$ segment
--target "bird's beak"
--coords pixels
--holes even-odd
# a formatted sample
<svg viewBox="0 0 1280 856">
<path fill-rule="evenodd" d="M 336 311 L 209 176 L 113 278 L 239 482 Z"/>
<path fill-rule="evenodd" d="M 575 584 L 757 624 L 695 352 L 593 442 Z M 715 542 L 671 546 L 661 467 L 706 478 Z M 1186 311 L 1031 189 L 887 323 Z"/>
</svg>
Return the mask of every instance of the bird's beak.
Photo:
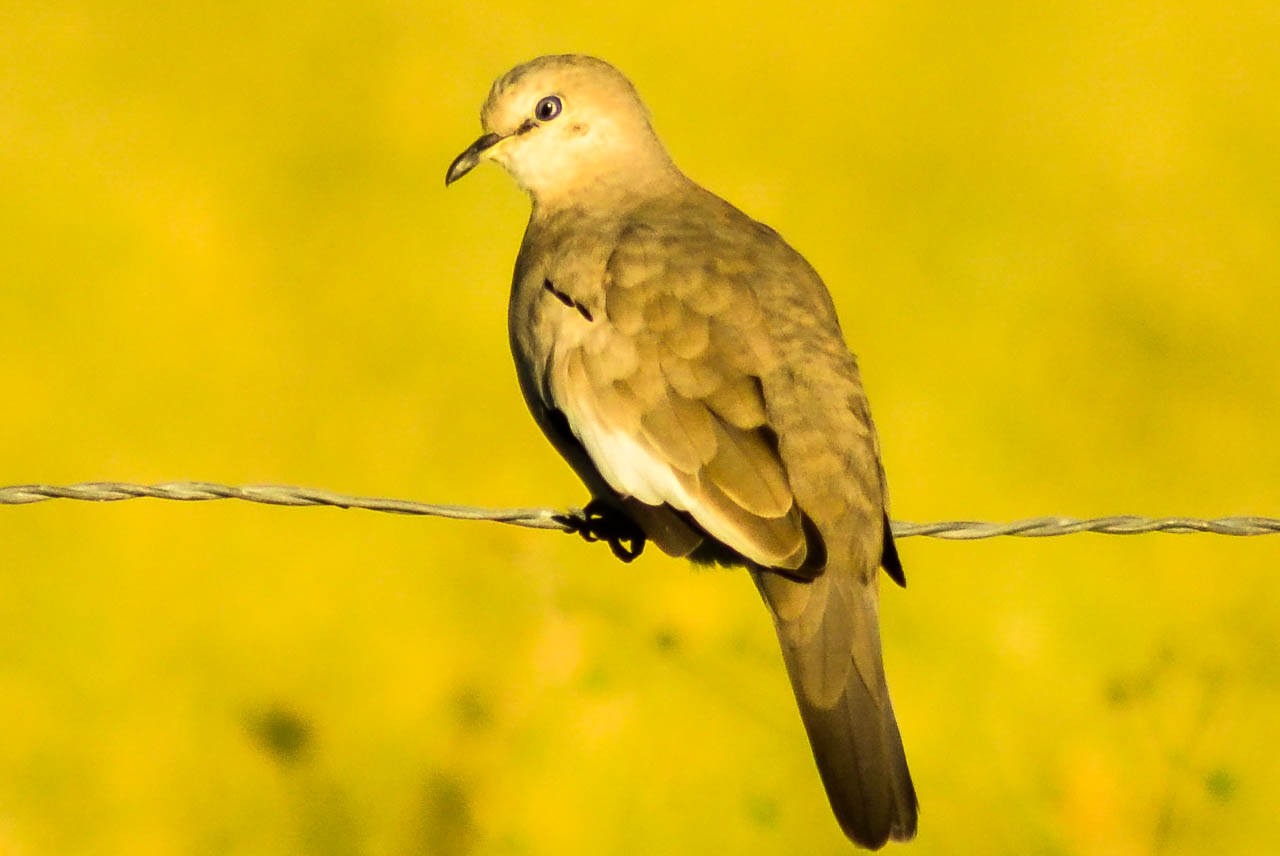
<svg viewBox="0 0 1280 856">
<path fill-rule="evenodd" d="M 500 135 L 493 132 L 482 136 L 457 157 L 450 165 L 447 171 L 445 181 L 446 187 L 472 170 L 479 162 L 485 151 L 489 149 L 504 138 Z"/>
</svg>

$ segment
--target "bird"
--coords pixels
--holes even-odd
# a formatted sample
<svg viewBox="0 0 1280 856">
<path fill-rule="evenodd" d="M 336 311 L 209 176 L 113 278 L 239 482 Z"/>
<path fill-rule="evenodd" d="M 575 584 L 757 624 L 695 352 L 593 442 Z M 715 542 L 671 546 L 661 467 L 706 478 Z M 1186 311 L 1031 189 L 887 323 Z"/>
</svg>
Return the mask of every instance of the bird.
<svg viewBox="0 0 1280 856">
<path fill-rule="evenodd" d="M 918 804 L 884 675 L 879 627 L 878 576 L 880 569 L 902 586 L 906 581 L 889 523 L 887 490 L 879 443 L 855 358 L 846 345 L 831 296 L 816 270 L 777 233 L 688 178 L 669 156 L 636 89 L 624 74 L 604 60 L 582 55 L 546 55 L 518 65 L 494 81 L 481 110 L 482 134 L 447 167 L 446 187 L 485 161 L 496 162 L 531 196 L 531 214 L 515 263 L 509 306 L 509 336 L 522 394 L 538 425 L 593 497 L 581 516 L 564 521 L 590 540 L 605 540 L 622 559 L 632 560 L 649 541 L 669 555 L 746 569 L 769 608 L 805 730 L 835 818 L 850 841 L 872 850 L 916 835 Z"/>
</svg>

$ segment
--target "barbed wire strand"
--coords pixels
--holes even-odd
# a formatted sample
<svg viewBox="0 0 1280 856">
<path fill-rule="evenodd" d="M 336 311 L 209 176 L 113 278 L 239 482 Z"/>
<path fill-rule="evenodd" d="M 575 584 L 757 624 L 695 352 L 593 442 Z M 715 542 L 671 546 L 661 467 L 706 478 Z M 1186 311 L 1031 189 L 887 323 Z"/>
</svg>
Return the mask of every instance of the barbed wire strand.
<svg viewBox="0 0 1280 856">
<path fill-rule="evenodd" d="M 493 509 L 467 506 L 432 504 L 387 498 L 352 496 L 326 490 L 274 485 L 231 486 L 205 482 L 175 482 L 147 485 L 113 482 L 93 482 L 62 486 L 35 484 L 0 487 L 0 505 L 21 505 L 57 499 L 109 502 L 145 497 L 182 501 L 203 501 L 230 499 L 280 506 L 326 506 L 457 519 L 494 521 L 528 528 L 573 531 L 564 518 L 580 515 L 579 509 L 559 510 L 544 508 Z M 1198 532 L 1240 536 L 1280 534 L 1280 519 L 1256 516 L 1242 516 L 1205 519 L 1182 517 L 1153 518 L 1130 515 L 1123 515 L 1086 519 L 1052 516 L 1006 522 L 944 521 L 921 523 L 893 521 L 892 526 L 895 537 L 925 536 L 951 540 L 975 540 L 1001 536 L 1044 537 L 1089 532 L 1109 534 L 1136 534 L 1152 532 L 1189 533 Z"/>
</svg>

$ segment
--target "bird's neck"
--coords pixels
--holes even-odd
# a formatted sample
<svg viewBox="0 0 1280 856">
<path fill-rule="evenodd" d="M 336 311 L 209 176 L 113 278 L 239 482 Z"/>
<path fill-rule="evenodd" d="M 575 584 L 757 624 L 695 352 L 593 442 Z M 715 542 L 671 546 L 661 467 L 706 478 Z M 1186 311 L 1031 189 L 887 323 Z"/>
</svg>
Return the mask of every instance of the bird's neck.
<svg viewBox="0 0 1280 856">
<path fill-rule="evenodd" d="M 565 180 L 543 186 L 526 188 L 532 197 L 535 217 L 548 216 L 567 210 L 576 209 L 624 211 L 640 205 L 650 200 L 683 192 L 691 185 L 690 181 L 662 152 L 662 158 L 644 162 L 622 160 L 594 165 L 592 169 L 582 171 Z"/>
</svg>

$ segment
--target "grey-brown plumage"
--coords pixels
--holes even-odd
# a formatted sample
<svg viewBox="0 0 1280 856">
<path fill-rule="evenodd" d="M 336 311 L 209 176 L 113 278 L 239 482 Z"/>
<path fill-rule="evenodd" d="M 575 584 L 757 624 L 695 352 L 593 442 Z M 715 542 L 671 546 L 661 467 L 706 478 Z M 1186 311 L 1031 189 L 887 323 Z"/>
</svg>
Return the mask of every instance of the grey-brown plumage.
<svg viewBox="0 0 1280 856">
<path fill-rule="evenodd" d="M 854 358 L 845 346 L 830 297 L 816 272 L 775 233 L 687 179 L 670 161 L 630 83 L 610 65 L 582 56 L 543 57 L 516 68 L 495 83 L 481 116 L 487 133 L 453 163 L 446 180 L 452 182 L 484 158 L 500 162 L 533 197 L 533 211 L 516 264 L 509 314 L 512 347 L 524 395 L 540 426 L 598 499 L 629 519 L 670 555 L 746 565 L 771 611 L 798 703 L 833 810 L 849 838 L 870 848 L 915 834 L 917 804 L 883 674 L 878 625 L 878 567 L 902 577 L 887 526 L 887 499 L 877 440 Z"/>
</svg>

